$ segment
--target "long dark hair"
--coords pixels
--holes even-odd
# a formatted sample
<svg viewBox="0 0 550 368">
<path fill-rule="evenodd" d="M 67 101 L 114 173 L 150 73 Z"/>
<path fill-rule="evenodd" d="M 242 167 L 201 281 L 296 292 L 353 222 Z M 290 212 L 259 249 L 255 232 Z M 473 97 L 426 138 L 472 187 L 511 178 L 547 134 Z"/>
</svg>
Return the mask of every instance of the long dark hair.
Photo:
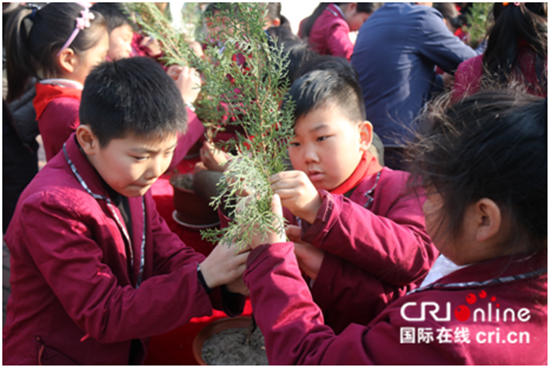
<svg viewBox="0 0 550 368">
<path fill-rule="evenodd" d="M 547 229 L 547 99 L 512 90 L 479 92 L 445 109 L 446 104 L 431 104 L 432 109 L 424 116 L 416 142 L 409 147 L 408 156 L 411 163 L 411 183 L 425 188 L 428 194 L 437 193 L 442 197 L 443 205 L 440 214 L 440 225 L 435 234 L 447 233 L 456 239 L 460 233 L 466 208 L 483 197 L 494 201 L 511 221 L 511 237 L 510 246 L 521 250 L 526 244 L 534 251 L 546 247 Z"/>
<path fill-rule="evenodd" d="M 40 79 L 40 74 L 46 78 L 56 75 L 57 71 L 55 56 L 60 49 L 68 39 L 76 27 L 76 18 L 80 17 L 83 7 L 74 3 L 51 3 L 39 9 L 35 8 L 22 8 L 10 17 L 7 26 L 7 41 L 6 50 L 8 85 L 8 91 L 7 102 L 12 101 L 20 97 L 24 90 L 27 80 L 32 76 Z M 81 53 L 93 47 L 99 42 L 101 34 L 98 30 L 106 27 L 103 17 L 98 12 L 93 12 L 95 18 L 91 22 L 91 26 L 80 31 L 69 47 L 77 54 Z"/>
<path fill-rule="evenodd" d="M 308 17 L 304 24 L 301 37 L 304 41 L 308 39 L 313 25 L 317 19 L 322 13 L 331 3 L 320 3 L 315 9 L 312 14 Z M 379 3 L 357 3 L 357 12 L 361 12 L 371 14 L 379 7 Z M 338 6 L 349 4 L 350 3 L 337 3 Z"/>
<path fill-rule="evenodd" d="M 482 85 L 492 87 L 496 85 L 505 86 L 510 83 L 513 73 L 522 74 L 518 61 L 518 42 L 526 42 L 535 54 L 535 63 L 537 82 L 536 86 L 527 85 L 528 89 L 541 94 L 546 94 L 547 79 L 546 72 L 547 44 L 547 3 L 521 3 L 517 6 L 509 2 L 506 7 L 501 3 L 495 3 L 493 10 L 496 22 L 489 34 L 488 45 L 483 57 L 484 74 L 482 80 Z M 527 82 L 524 77 L 522 82 Z"/>
</svg>

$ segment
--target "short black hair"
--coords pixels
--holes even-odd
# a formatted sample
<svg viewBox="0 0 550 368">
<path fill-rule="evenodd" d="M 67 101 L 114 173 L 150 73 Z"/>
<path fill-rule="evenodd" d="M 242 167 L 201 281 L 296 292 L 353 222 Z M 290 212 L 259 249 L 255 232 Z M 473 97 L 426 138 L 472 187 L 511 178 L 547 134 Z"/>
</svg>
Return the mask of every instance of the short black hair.
<svg viewBox="0 0 550 368">
<path fill-rule="evenodd" d="M 116 28 L 125 25 L 130 25 L 127 15 L 123 11 L 119 3 L 95 3 L 90 9 L 96 11 L 102 15 L 106 22 L 109 34 Z"/>
<path fill-rule="evenodd" d="M 294 102 L 294 117 L 296 120 L 306 115 L 315 109 L 326 106 L 328 104 L 335 104 L 350 121 L 358 123 L 364 121 L 366 117 L 362 94 L 358 81 L 349 73 L 340 73 L 335 70 L 314 70 L 302 76 L 294 82 L 286 97 Z"/>
<path fill-rule="evenodd" d="M 340 74 L 343 74 L 355 79 L 356 83 L 353 83 L 360 86 L 359 81 L 359 77 L 356 71 L 352 65 L 344 58 L 335 56 L 327 55 L 323 55 L 313 58 L 311 58 L 307 61 L 303 63 L 300 67 L 295 73 L 294 77 L 295 79 L 299 78 L 303 75 L 312 71 L 317 70 L 333 70 Z"/>
<path fill-rule="evenodd" d="M 411 163 L 411 183 L 424 187 L 428 193 L 437 193 L 442 197 L 441 222 L 438 231 L 446 232 L 456 239 L 461 232 L 465 211 L 468 206 L 483 198 L 492 199 L 511 219 L 512 240 L 505 245 L 513 248 L 519 244 L 528 245 L 534 250 L 546 248 L 547 230 L 547 172 L 548 168 L 547 145 L 547 100 L 512 90 L 479 92 L 446 109 L 444 105 L 435 105 L 423 116 L 416 141 L 409 147 L 408 158 Z"/>
<path fill-rule="evenodd" d="M 112 62 L 104 62 L 94 68 L 85 81 L 79 113 L 81 123 L 90 126 L 91 130 L 98 138 L 101 147 L 105 147 L 113 139 L 121 138 L 131 135 L 150 138 L 158 137 L 162 138 L 172 134 L 183 133 L 187 127 L 187 114 L 181 94 L 174 82 L 156 61 L 150 58 L 142 57 L 134 57 Z"/>
</svg>

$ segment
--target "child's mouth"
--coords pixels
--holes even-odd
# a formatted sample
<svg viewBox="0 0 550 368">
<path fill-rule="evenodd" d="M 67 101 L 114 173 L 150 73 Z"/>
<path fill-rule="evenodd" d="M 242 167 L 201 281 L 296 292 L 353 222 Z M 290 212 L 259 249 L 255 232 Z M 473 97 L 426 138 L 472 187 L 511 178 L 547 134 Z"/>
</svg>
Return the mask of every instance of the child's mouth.
<svg viewBox="0 0 550 368">
<path fill-rule="evenodd" d="M 308 176 L 311 181 L 314 182 L 322 180 L 322 179 L 324 176 L 325 175 L 321 172 L 317 171 L 308 171 Z"/>
</svg>

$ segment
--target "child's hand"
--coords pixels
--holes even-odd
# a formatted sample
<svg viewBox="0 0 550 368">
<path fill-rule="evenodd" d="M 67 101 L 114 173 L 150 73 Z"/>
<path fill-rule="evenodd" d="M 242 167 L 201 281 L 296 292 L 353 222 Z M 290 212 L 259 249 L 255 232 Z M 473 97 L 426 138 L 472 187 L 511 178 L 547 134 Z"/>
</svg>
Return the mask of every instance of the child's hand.
<svg viewBox="0 0 550 368">
<path fill-rule="evenodd" d="M 237 278 L 241 277 L 246 267 L 246 262 L 250 249 L 243 249 L 237 253 L 234 247 L 219 243 L 212 251 L 209 255 L 200 265 L 201 271 L 205 281 L 209 288 L 214 288 L 221 285 L 227 284 L 232 282 Z"/>
<path fill-rule="evenodd" d="M 229 163 L 227 162 L 230 157 L 227 153 L 215 148 L 209 143 L 206 140 L 200 150 L 200 157 L 206 168 L 212 171 L 224 172 L 226 170 Z M 221 165 L 224 161 L 225 165 Z"/>
<path fill-rule="evenodd" d="M 325 251 L 317 248 L 308 243 L 302 242 L 301 237 L 301 228 L 293 225 L 288 225 L 286 229 L 286 234 L 290 241 L 294 242 L 294 250 L 300 267 L 310 278 L 314 280 L 316 279 L 322 264 L 324 257 Z"/>
<path fill-rule="evenodd" d="M 244 295 L 249 295 L 249 290 L 244 281 L 242 275 L 234 280 L 226 284 L 227 289 L 231 292 L 234 293 L 238 293 Z"/>
<path fill-rule="evenodd" d="M 270 177 L 271 187 L 274 192 L 280 196 L 283 206 L 289 209 L 293 215 L 302 219 L 312 224 L 322 203 L 318 192 L 304 172 L 295 170 L 293 171 L 286 171 L 275 174 Z"/>
<path fill-rule="evenodd" d="M 290 241 L 295 242 L 301 242 L 301 228 L 298 226 L 292 225 L 288 225 L 286 229 L 285 228 L 286 235 Z"/>
<path fill-rule="evenodd" d="M 194 53 L 199 57 L 203 59 L 206 57 L 203 51 L 202 47 L 200 43 L 196 41 L 194 41 L 190 43 L 190 46 Z"/>
<path fill-rule="evenodd" d="M 201 81 L 200 76 L 196 70 L 192 68 L 186 66 L 182 67 L 177 65 L 173 65 L 168 68 L 167 72 L 170 77 L 176 81 L 176 85 L 180 91 L 180 92 L 185 103 L 193 103 L 196 99 L 200 91 Z"/>
<path fill-rule="evenodd" d="M 264 244 L 279 243 L 286 241 L 284 232 L 282 233 L 270 233 L 265 237 L 261 237 L 260 235 L 256 235 L 252 240 L 251 247 L 253 249 L 260 245 Z M 282 217 L 282 207 L 281 202 L 279 197 L 276 193 L 273 197 L 271 207 L 273 213 L 277 214 Z"/>
<path fill-rule="evenodd" d="M 200 161 L 195 164 L 194 173 L 196 174 L 203 171 L 207 171 L 208 170 L 204 164 L 204 163 L 200 162 Z"/>
<path fill-rule="evenodd" d="M 160 55 L 162 52 L 159 41 L 157 39 L 147 36 L 148 37 L 144 37 L 140 43 L 140 46 L 147 48 L 149 56 L 154 57 Z"/>
<path fill-rule="evenodd" d="M 315 247 L 308 243 L 304 243 L 294 242 L 294 248 L 298 263 L 299 267 L 312 279 L 315 280 L 317 277 L 322 264 L 324 259 L 325 251 Z"/>
</svg>

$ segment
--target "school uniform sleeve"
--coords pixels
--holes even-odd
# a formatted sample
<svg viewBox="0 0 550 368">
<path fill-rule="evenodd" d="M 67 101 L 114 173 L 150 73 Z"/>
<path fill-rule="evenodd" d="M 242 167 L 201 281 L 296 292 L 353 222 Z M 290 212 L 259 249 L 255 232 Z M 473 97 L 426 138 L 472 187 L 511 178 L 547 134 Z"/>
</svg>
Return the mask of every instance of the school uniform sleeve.
<svg viewBox="0 0 550 368">
<path fill-rule="evenodd" d="M 151 226 L 154 245 L 154 276 L 169 274 L 178 270 L 192 266 L 195 271 L 195 276 L 193 282 L 198 282 L 201 287 L 200 282 L 196 276 L 197 272 L 197 265 L 203 261 L 205 257 L 191 248 L 183 244 L 179 237 L 170 231 L 165 221 L 158 213 L 155 208 L 152 218 L 152 222 Z M 208 296 L 213 308 L 223 311 L 230 316 L 240 315 L 243 311 L 246 298 L 243 295 L 231 293 L 227 291 L 223 292 L 220 287 L 215 287 Z M 155 206 L 152 197 L 145 196 L 151 206 Z"/>
<path fill-rule="evenodd" d="M 166 172 L 169 172 L 175 168 L 184 158 L 187 154 L 189 150 L 200 138 L 204 132 L 204 126 L 193 111 L 186 106 L 188 119 L 188 124 L 187 131 L 183 134 L 178 135 L 178 142 L 175 150 L 169 167 Z"/>
<path fill-rule="evenodd" d="M 405 286 L 424 277 L 430 269 L 438 254 L 425 230 L 424 217 L 421 200 L 412 195 L 400 194 L 403 190 L 402 184 L 395 174 L 383 173 L 375 199 L 377 212 L 365 208 L 341 195 L 333 195 L 323 190 L 320 191 L 322 204 L 312 225 L 302 220 L 302 240 L 328 252 L 342 258 L 388 283 L 399 286 Z"/>
<path fill-rule="evenodd" d="M 445 25 L 441 16 L 437 10 L 426 7 L 425 11 L 422 15 L 419 20 L 418 26 L 414 28 L 416 39 L 418 43 L 418 49 L 420 54 L 432 61 L 443 70 L 449 73 L 453 73 L 461 62 L 476 56 L 476 52 L 451 33 Z"/>
<path fill-rule="evenodd" d="M 480 84 L 480 79 L 482 75 L 482 61 L 483 55 L 481 55 L 462 62 L 459 66 L 455 74 L 455 79 L 451 96 L 451 103 L 455 103 L 466 97 L 475 93 L 479 90 Z"/>
<path fill-rule="evenodd" d="M 378 318 L 368 326 L 351 325 L 338 336 L 331 329 L 323 324 L 323 317 L 320 309 L 313 301 L 306 284 L 300 274 L 291 242 L 258 246 L 249 256 L 244 280 L 250 290 L 250 297 L 256 320 L 265 338 L 267 356 L 270 364 L 277 365 L 292 365 L 296 364 L 311 365 L 325 364 L 330 365 L 403 364 L 460 364 L 465 362 L 461 354 L 457 353 L 454 347 L 449 345 L 424 344 L 400 344 L 400 326 L 392 324 L 394 315 L 390 313 L 386 319 Z M 434 332 L 438 326 L 425 322 L 424 327 L 432 327 Z"/>
<path fill-rule="evenodd" d="M 94 220 L 93 210 L 97 204 L 91 196 L 89 200 L 79 200 L 74 194 L 51 190 L 34 194 L 28 197 L 22 206 L 21 217 L 29 219 L 21 224 L 22 233 L 27 234 L 25 241 L 26 247 L 33 261 L 32 265 L 52 290 L 70 318 L 88 335 L 101 343 L 118 342 L 165 333 L 187 322 L 194 317 L 211 315 L 212 307 L 209 298 L 197 278 L 197 263 L 203 256 L 193 254 L 185 248 L 177 254 L 169 243 L 166 250 L 158 251 L 159 270 L 167 268 L 171 260 L 160 261 L 164 257 L 184 258 L 188 261 L 171 272 L 144 280 L 137 290 L 130 285 L 122 286 L 104 260 L 104 255 L 97 243 L 87 223 Z M 154 224 L 157 234 L 162 225 Z"/>
<path fill-rule="evenodd" d="M 338 334 L 351 323 L 366 325 L 378 315 L 387 305 L 407 292 L 409 288 L 396 286 L 382 282 L 377 278 L 341 258 L 325 252 L 325 254 L 321 268 L 311 288 L 311 292 L 313 299 L 323 312 L 326 324 L 331 326 Z"/>
<path fill-rule="evenodd" d="M 327 45 L 330 55 L 341 57 L 345 57 L 349 61 L 353 53 L 354 45 L 351 41 L 349 37 L 349 28 L 346 23 L 344 26 L 341 22 L 346 22 L 338 18 L 336 22 L 332 26 L 327 29 Z"/>
</svg>

